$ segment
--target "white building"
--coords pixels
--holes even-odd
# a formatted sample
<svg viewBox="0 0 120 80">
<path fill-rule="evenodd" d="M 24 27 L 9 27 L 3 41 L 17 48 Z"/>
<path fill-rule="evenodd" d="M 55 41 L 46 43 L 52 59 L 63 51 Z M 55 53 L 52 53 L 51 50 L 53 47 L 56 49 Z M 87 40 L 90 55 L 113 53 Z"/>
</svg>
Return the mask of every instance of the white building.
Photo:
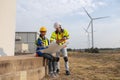
<svg viewBox="0 0 120 80">
<path fill-rule="evenodd" d="M 38 36 L 37 32 L 16 32 L 15 37 L 16 37 L 15 46 L 16 44 L 15 49 L 16 54 L 17 52 L 19 53 L 23 52 L 21 53 L 35 53 L 36 48 L 35 41 L 36 39 L 37 41 L 37 36 Z M 27 44 L 28 46 L 28 51 L 27 48 Z"/>
</svg>

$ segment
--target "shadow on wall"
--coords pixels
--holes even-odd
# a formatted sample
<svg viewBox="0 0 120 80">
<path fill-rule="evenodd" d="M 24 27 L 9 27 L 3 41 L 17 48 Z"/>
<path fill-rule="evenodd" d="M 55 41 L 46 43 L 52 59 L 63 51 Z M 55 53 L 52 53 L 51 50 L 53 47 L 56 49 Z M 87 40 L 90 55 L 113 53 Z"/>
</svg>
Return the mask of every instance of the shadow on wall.
<svg viewBox="0 0 120 80">
<path fill-rule="evenodd" d="M 0 50 L 0 56 L 7 56 L 7 55 L 1 47 Z"/>
</svg>

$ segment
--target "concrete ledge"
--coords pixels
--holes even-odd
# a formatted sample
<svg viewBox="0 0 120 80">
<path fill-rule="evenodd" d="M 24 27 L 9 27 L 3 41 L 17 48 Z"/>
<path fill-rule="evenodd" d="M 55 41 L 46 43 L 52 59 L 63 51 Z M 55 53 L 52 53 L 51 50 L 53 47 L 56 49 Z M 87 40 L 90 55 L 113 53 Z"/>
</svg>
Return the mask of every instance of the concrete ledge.
<svg viewBox="0 0 120 80">
<path fill-rule="evenodd" d="M 30 56 L 21 56 L 5 57 L 0 57 L 0 80 L 34 80 L 32 79 L 36 80 L 39 80 L 45 76 L 45 67 L 43 65 L 43 58 L 37 57 L 33 57 L 33 55 L 28 55 Z"/>
</svg>

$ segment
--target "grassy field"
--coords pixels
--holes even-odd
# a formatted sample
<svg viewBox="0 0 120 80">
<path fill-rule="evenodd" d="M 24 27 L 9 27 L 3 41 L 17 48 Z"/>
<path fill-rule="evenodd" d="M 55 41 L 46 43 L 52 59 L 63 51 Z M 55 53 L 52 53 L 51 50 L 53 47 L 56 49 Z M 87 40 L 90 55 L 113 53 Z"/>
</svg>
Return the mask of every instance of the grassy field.
<svg viewBox="0 0 120 80">
<path fill-rule="evenodd" d="M 71 74 L 70 76 L 66 76 L 65 73 L 64 62 L 62 58 L 60 60 L 61 64 L 61 68 L 59 77 L 54 79 L 47 77 L 42 80 L 120 80 L 120 53 L 101 53 L 97 54 L 87 53 L 71 53 L 69 54 L 69 58 L 70 68 Z"/>
</svg>

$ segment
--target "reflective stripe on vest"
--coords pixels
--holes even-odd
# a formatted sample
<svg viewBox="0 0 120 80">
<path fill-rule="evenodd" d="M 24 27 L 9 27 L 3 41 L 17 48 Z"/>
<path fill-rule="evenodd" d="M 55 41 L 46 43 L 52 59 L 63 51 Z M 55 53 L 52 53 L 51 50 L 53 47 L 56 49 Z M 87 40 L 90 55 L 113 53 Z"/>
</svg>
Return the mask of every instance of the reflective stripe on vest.
<svg viewBox="0 0 120 80">
<path fill-rule="evenodd" d="M 40 37 L 38 38 L 43 42 L 43 46 L 48 46 L 49 44 L 49 42 L 47 38 L 43 39 Z"/>
</svg>

